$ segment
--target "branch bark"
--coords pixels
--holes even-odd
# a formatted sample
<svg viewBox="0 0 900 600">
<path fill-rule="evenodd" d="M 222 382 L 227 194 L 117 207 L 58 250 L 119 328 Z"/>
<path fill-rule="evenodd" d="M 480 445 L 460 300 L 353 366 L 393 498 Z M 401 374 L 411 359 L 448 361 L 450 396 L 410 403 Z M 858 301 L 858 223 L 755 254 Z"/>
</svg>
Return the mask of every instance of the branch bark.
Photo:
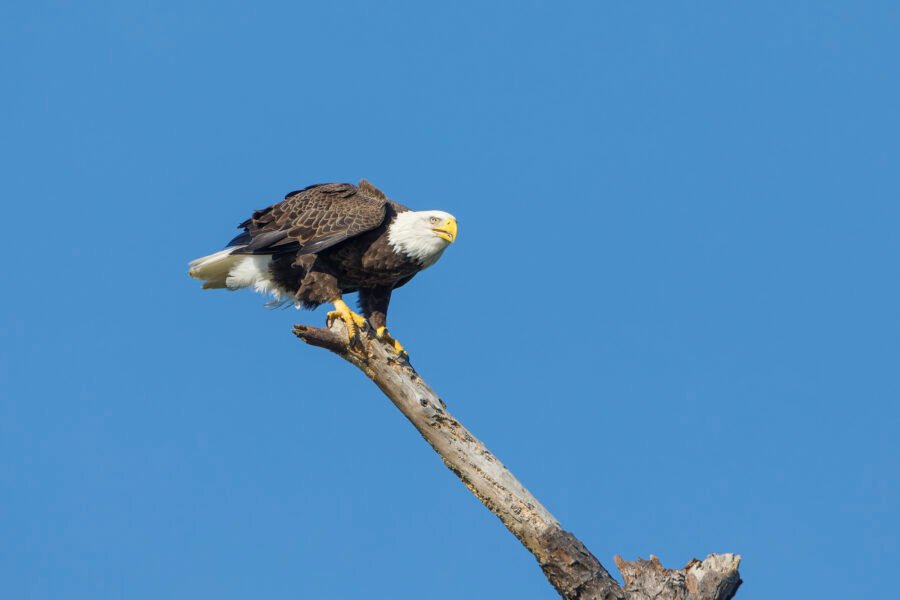
<svg viewBox="0 0 900 600">
<path fill-rule="evenodd" d="M 562 528 L 560 524 L 488 449 L 448 412 L 444 403 L 407 362 L 401 359 L 366 330 L 361 333 L 359 343 L 349 344 L 345 324 L 337 318 L 327 329 L 296 325 L 293 332 L 306 343 L 332 351 L 364 372 L 407 418 L 439 455 L 445 464 L 486 507 L 491 510 L 535 557 L 548 580 L 565 600 L 731 600 L 741 583 L 738 571 L 740 557 L 732 554 L 710 555 L 703 561 L 694 559 L 682 570 L 666 570 L 652 554 L 650 560 L 625 561 L 616 555 L 615 561 L 626 583 L 623 589 L 576 536 Z"/>
</svg>

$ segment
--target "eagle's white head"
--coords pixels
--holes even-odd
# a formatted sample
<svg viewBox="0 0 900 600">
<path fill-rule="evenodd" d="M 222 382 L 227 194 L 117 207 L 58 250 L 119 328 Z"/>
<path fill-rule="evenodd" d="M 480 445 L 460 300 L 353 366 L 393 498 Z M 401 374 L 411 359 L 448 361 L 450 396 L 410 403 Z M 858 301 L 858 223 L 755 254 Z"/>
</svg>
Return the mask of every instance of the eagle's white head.
<svg viewBox="0 0 900 600">
<path fill-rule="evenodd" d="M 407 211 L 398 214 L 388 228 L 388 241 L 392 248 L 421 263 L 424 268 L 432 265 L 438 260 L 448 245 L 454 242 L 457 237 L 457 222 L 454 216 L 442 211 L 431 210 L 427 211 Z"/>
</svg>

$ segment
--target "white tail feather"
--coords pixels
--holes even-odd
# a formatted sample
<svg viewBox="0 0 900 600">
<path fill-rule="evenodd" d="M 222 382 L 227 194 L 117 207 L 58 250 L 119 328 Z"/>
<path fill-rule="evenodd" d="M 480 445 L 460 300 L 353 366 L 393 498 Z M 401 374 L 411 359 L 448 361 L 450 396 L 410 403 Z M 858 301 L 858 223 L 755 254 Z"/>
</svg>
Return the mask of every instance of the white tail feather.
<svg viewBox="0 0 900 600">
<path fill-rule="evenodd" d="M 227 287 L 226 281 L 231 270 L 244 256 L 231 254 L 237 247 L 231 247 L 207 256 L 196 259 L 190 262 L 189 275 L 193 277 L 204 281 L 203 289 Z"/>
<path fill-rule="evenodd" d="M 233 251 L 243 246 L 235 246 L 207 256 L 196 259 L 190 262 L 189 274 L 193 277 L 204 281 L 203 289 L 227 288 L 231 290 L 252 287 L 258 292 L 272 294 L 275 298 L 275 305 L 289 301 L 294 297 L 291 293 L 279 287 L 273 280 L 269 269 L 271 257 L 267 255 L 257 255 L 233 254 Z"/>
</svg>

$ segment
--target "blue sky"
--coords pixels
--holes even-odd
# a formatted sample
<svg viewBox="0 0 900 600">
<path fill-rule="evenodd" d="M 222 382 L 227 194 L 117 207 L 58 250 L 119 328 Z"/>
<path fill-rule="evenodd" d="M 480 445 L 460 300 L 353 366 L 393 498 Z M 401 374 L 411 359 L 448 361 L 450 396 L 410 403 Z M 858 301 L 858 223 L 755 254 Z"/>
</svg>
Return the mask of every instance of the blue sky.
<svg viewBox="0 0 900 600">
<path fill-rule="evenodd" d="M 763 2 L 442 3 L 28 2 L 0 7 L 0 98 L 6 253 L 0 316 L 0 585 L 3 598 L 435 598 L 555 598 L 529 553 L 457 481 L 406 422 L 363 376 L 327 353 L 306 347 L 289 335 L 293 322 L 322 323 L 325 312 L 269 311 L 254 293 L 203 292 L 186 274 L 186 261 L 220 248 L 249 213 L 310 182 L 371 180 L 393 198 L 417 208 L 441 208 L 459 216 L 460 238 L 440 263 L 394 296 L 391 327 L 448 405 L 611 570 L 613 556 L 657 555 L 671 567 L 714 551 L 744 555 L 742 599 L 880 597 L 898 562 L 900 343 L 900 146 L 899 8 L 890 2 Z"/>
</svg>

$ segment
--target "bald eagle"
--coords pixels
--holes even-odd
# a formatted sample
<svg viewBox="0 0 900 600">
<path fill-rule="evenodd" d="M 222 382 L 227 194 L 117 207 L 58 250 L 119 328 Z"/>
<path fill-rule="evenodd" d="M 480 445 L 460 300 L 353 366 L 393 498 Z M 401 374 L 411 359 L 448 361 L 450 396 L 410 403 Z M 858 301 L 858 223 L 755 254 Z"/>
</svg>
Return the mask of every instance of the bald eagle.
<svg viewBox="0 0 900 600">
<path fill-rule="evenodd" d="M 239 226 L 243 231 L 229 242 L 224 250 L 191 261 L 189 275 L 204 282 L 203 289 L 222 288 L 232 290 L 247 288 L 274 295 L 274 304 L 294 303 L 297 307 L 314 308 L 326 302 L 333 304 L 335 310 L 328 313 L 328 319 L 340 318 L 346 323 L 351 339 L 357 337 L 367 318 L 378 336 L 402 355 L 406 355 L 405 348 L 388 333 L 386 319 L 392 291 L 406 284 L 419 272 L 435 263 L 457 236 L 456 218 L 444 211 L 413 211 L 391 200 L 365 179 L 358 186 L 347 183 L 318 184 L 287 194 L 282 202 L 257 211 Z M 358 292 L 361 315 L 353 312 L 342 299 L 343 294 Z"/>
</svg>

